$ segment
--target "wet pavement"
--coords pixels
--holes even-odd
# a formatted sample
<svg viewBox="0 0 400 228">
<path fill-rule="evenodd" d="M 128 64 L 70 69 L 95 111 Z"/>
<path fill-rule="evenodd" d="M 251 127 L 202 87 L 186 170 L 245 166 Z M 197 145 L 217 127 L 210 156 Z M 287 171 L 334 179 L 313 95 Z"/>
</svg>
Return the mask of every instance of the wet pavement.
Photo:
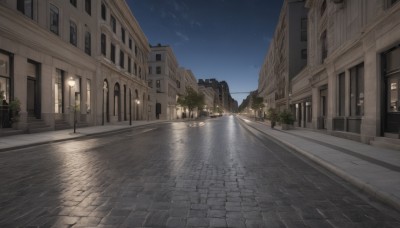
<svg viewBox="0 0 400 228">
<path fill-rule="evenodd" d="M 399 214 L 358 192 L 350 186 L 316 165 L 278 145 L 260 133 L 248 131 L 244 125 L 232 115 L 202 122 L 178 122 L 138 127 L 121 132 L 106 133 L 101 135 L 0 153 L 0 227 L 16 227 L 20 226 L 39 227 L 400 227 Z"/>
</svg>

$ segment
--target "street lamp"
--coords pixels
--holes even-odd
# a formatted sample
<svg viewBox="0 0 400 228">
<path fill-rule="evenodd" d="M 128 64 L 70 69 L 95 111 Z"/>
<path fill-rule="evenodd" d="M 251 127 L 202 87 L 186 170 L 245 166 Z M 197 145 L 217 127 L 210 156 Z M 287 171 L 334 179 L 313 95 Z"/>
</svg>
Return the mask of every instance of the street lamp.
<svg viewBox="0 0 400 228">
<path fill-rule="evenodd" d="M 137 115 L 136 119 L 138 120 L 139 118 L 139 112 L 138 108 L 140 107 L 138 107 L 140 103 L 140 100 L 139 99 L 135 99 L 136 107 L 137 113 L 136 111 Z"/>
<path fill-rule="evenodd" d="M 69 80 L 68 79 L 69 90 L 70 96 L 69 105 L 71 108 L 71 91 L 72 87 L 76 86 L 75 85 L 75 81 L 71 76 Z M 73 125 L 74 129 L 74 133 L 76 133 L 76 99 L 74 99 L 74 109 L 73 107 L 74 115 L 74 120 Z"/>
</svg>

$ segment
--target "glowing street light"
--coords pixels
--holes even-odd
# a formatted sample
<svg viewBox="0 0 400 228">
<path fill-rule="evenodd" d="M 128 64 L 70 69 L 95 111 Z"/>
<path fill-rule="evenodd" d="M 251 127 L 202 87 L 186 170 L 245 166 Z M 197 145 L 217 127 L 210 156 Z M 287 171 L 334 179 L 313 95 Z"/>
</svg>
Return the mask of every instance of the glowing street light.
<svg viewBox="0 0 400 228">
<path fill-rule="evenodd" d="M 68 81 L 70 96 L 69 104 L 71 108 L 71 91 L 72 87 L 74 87 L 76 82 L 75 81 L 71 76 L 70 79 Z M 74 99 L 74 105 L 73 109 L 74 113 L 74 118 L 73 123 L 74 133 L 76 133 L 76 99 Z"/>
</svg>

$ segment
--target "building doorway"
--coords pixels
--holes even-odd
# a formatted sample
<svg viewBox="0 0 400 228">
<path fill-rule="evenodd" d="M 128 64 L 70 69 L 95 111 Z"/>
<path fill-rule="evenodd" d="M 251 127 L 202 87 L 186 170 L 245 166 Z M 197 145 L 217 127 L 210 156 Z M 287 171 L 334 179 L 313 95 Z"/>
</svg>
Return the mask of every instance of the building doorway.
<svg viewBox="0 0 400 228">
<path fill-rule="evenodd" d="M 383 100 L 384 111 L 383 116 L 383 133 L 390 133 L 399 134 L 400 132 L 400 75 L 400 44 L 399 46 L 390 50 L 383 55 L 383 67 L 384 71 L 383 79 L 384 83 L 383 94 L 384 99 Z"/>
<path fill-rule="evenodd" d="M 319 125 L 318 129 L 326 129 L 326 125 L 327 107 L 327 99 L 328 91 L 327 86 L 323 86 L 320 90 L 320 110 Z"/>
<path fill-rule="evenodd" d="M 33 117 L 37 119 L 41 119 L 40 98 L 40 92 L 39 83 L 40 85 L 39 69 L 38 64 L 28 60 L 27 67 L 27 104 L 26 108 L 27 108 L 28 117 Z"/>
</svg>

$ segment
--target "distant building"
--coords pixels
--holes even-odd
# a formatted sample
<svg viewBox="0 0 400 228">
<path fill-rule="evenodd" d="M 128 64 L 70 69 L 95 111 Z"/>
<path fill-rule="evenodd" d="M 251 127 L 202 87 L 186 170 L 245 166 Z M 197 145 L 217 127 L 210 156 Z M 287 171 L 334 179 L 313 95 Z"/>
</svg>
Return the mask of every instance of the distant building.
<svg viewBox="0 0 400 228">
<path fill-rule="evenodd" d="M 289 108 L 289 95 L 291 94 L 290 81 L 306 66 L 307 60 L 307 15 L 308 11 L 305 7 L 305 1 L 293 0 L 285 0 L 282 7 L 278 23 L 275 30 L 274 36 L 270 44 L 268 52 L 259 74 L 259 86 L 258 90 L 265 102 L 265 110 L 271 107 L 281 110 Z"/>
<path fill-rule="evenodd" d="M 155 102 L 154 100 L 155 107 L 153 111 L 157 119 L 169 120 L 173 120 L 178 118 L 177 113 L 177 101 L 179 93 L 182 87 L 181 85 L 182 81 L 179 72 L 179 66 L 176 58 L 171 47 L 169 46 L 158 45 L 156 46 L 151 46 L 151 52 L 148 60 L 149 68 L 149 85 L 152 89 L 154 96 Z"/>
<path fill-rule="evenodd" d="M 209 87 L 213 89 L 215 94 L 214 101 L 214 110 L 218 108 L 220 108 L 225 112 L 236 112 L 238 108 L 237 103 L 231 96 L 229 89 L 228 83 L 226 81 L 222 81 L 220 82 L 215 79 L 201 79 L 197 82 L 199 86 L 203 86 L 207 88 L 209 88 Z"/>
</svg>

